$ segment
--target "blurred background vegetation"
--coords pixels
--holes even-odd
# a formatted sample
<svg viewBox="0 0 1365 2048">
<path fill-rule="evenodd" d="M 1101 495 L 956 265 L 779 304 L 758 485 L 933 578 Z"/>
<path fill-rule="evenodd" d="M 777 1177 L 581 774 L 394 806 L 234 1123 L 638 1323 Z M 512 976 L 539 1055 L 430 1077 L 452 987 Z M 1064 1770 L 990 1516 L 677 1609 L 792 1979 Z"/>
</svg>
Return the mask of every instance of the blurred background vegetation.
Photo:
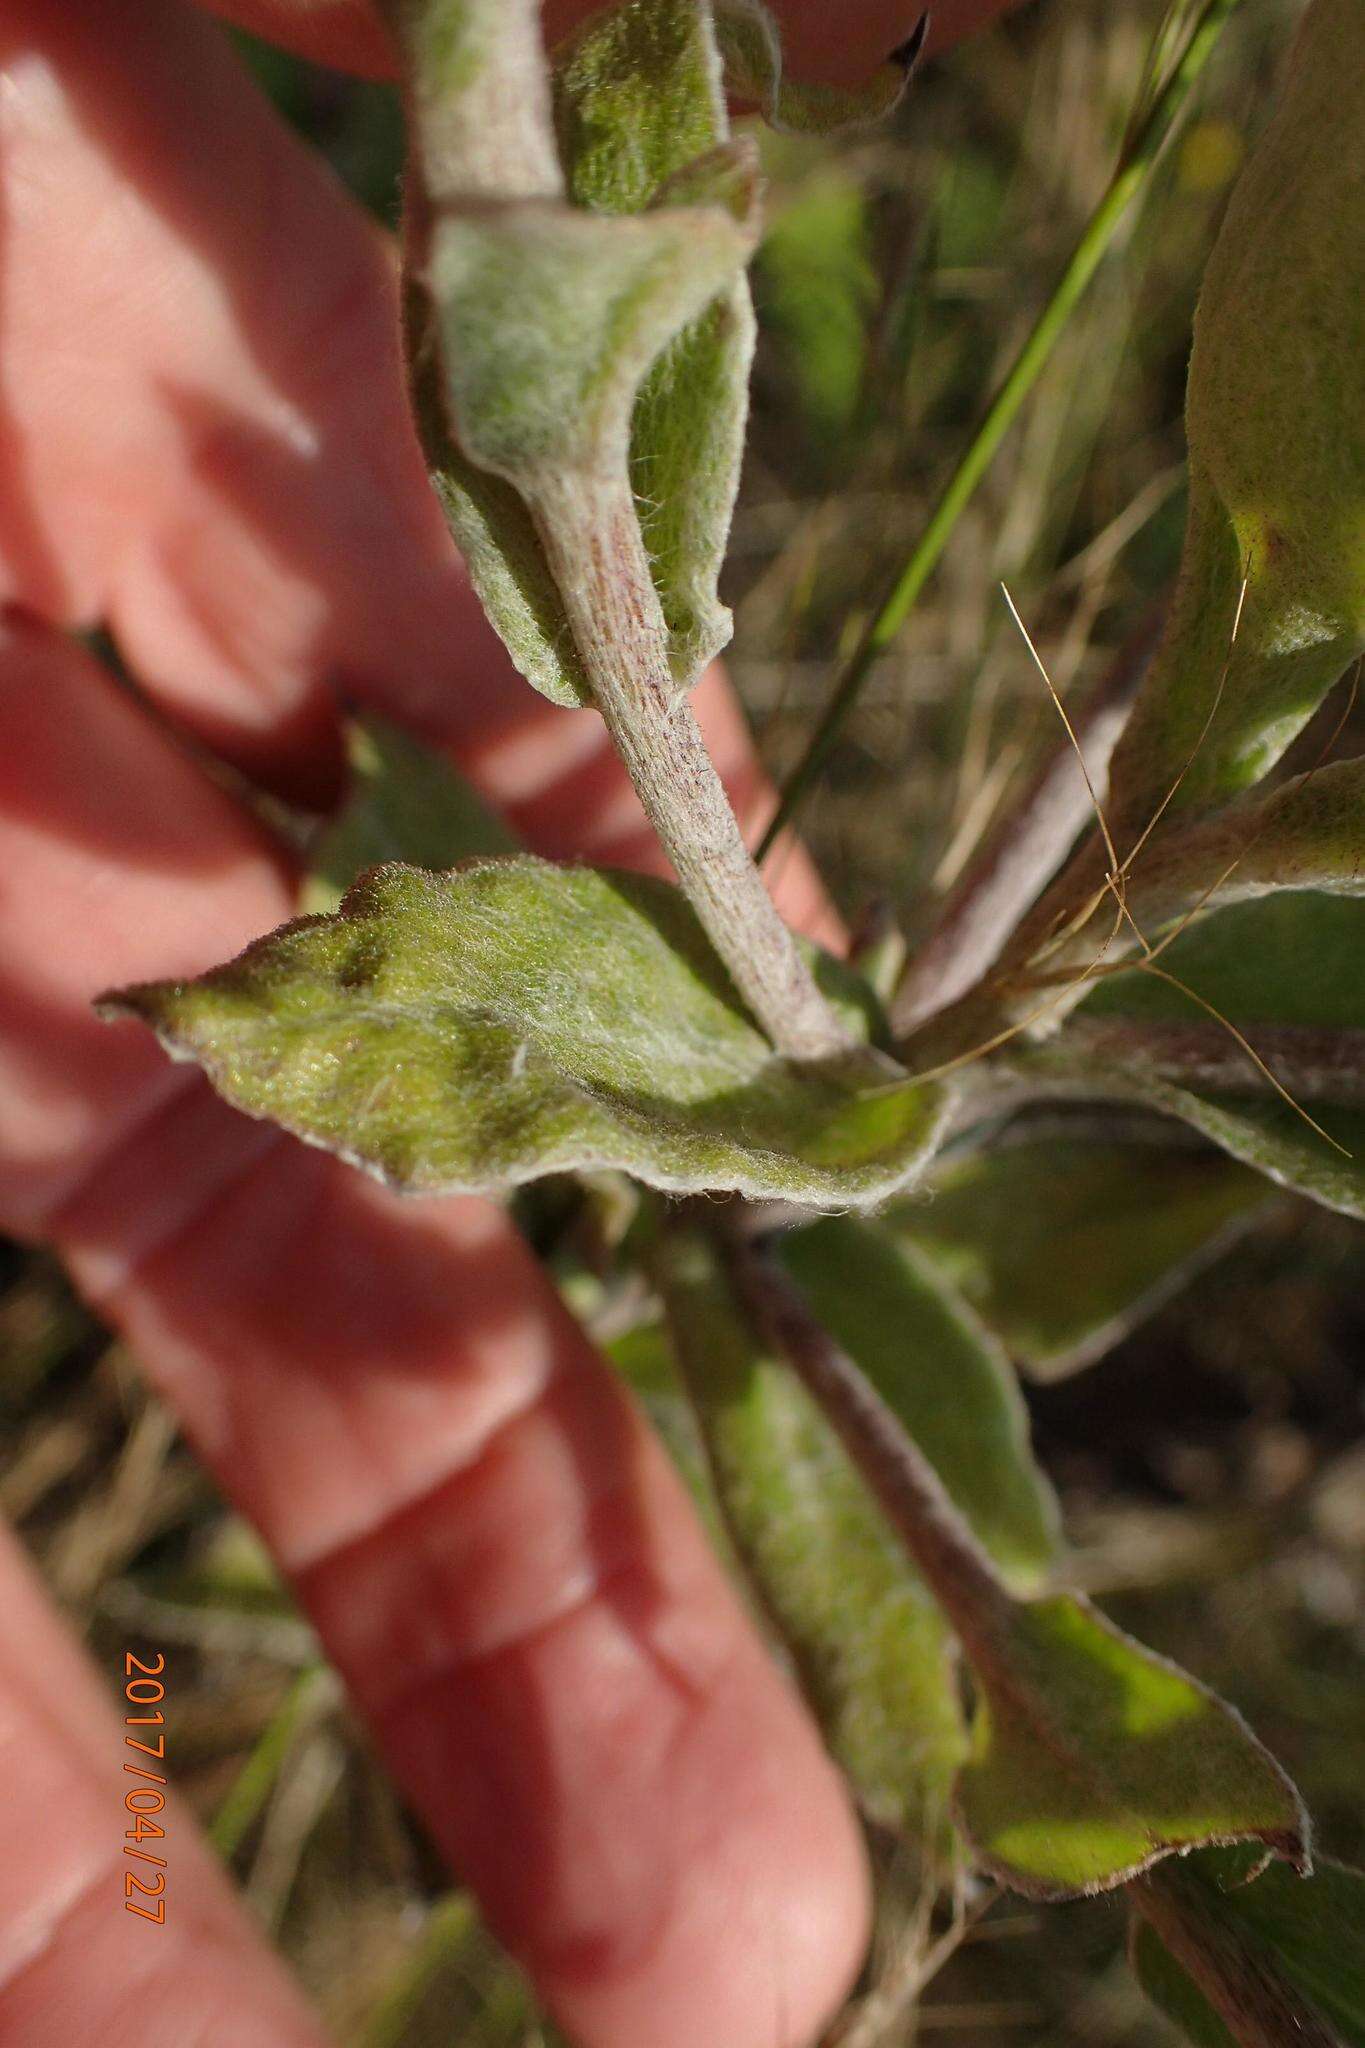
<svg viewBox="0 0 1365 2048">
<path fill-rule="evenodd" d="M 738 624 L 732 667 L 773 771 L 789 767 L 870 604 L 900 564 L 1104 186 L 1136 95 L 1162 0 L 1042 0 L 927 70 L 892 128 L 832 145 L 765 137 L 771 223 L 754 280 L 763 324 L 747 475 L 728 573 Z M 113 1674 L 129 1641 L 164 1648 L 172 1666 L 179 1782 L 342 2043 L 359 2048 L 526 2048 L 550 2038 L 395 1797 L 252 1538 L 220 1502 L 122 1348 L 82 1310 L 46 1257 L 0 1246 L 0 1501 L 98 1661 Z M 1129 228 L 1080 307 L 903 635 L 842 732 L 803 822 L 843 907 L 855 919 L 879 898 L 916 934 L 1055 719 L 999 595 L 1006 579 L 1062 692 L 1085 689 L 1171 577 L 1183 524 L 1181 395 L 1197 281 L 1233 177 L 1261 120 L 1296 7 L 1292 0 L 1243 0 Z M 1064 1496 L 1076 1578 L 1123 1623 L 1233 1698 L 1300 1782 L 1334 1853 L 1365 1862 L 1365 1264 L 1359 1227 L 1289 1200 L 1272 1203 L 1230 1252 L 1085 1372 L 1029 1391 L 1038 1451 Z M 1171 2039 L 1132 1986 L 1122 1959 L 1123 1917 L 1103 1901 L 1039 1913 L 1016 1901 L 981 1902 L 912 2013 L 904 2003 L 951 1914 L 887 1848 L 884 1923 L 859 2006 L 835 2038 L 870 2048 L 948 2034 L 980 2048 L 1049 2042 L 1124 2048 Z M 240 38 L 243 56 L 279 106 L 369 208 L 395 215 L 401 126 L 392 92 L 318 71 Z"/>
</svg>

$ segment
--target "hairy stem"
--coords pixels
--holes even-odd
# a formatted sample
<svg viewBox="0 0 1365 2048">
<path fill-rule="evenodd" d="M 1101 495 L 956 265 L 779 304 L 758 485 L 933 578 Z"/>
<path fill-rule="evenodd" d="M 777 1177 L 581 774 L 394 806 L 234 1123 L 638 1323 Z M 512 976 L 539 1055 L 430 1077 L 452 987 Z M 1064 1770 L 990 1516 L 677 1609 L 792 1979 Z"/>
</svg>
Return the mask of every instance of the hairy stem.
<svg viewBox="0 0 1365 2048">
<path fill-rule="evenodd" d="M 850 1037 L 825 1000 L 758 874 L 685 696 L 676 687 L 669 664 L 667 630 L 653 581 L 622 453 L 619 478 L 609 448 L 601 471 L 541 462 L 507 474 L 531 512 L 598 710 L 684 890 L 746 1004 L 779 1050 L 795 1059 L 813 1060 L 843 1051 Z M 409 180 L 409 245 L 420 274 L 429 219 L 438 208 L 486 207 L 529 198 L 553 201 L 563 197 L 537 0 L 382 0 L 405 52 L 412 145 L 421 174 Z"/>
<path fill-rule="evenodd" d="M 432 204 L 562 197 L 563 178 L 556 148 L 538 0 L 379 0 L 404 54 L 410 134 L 421 154 L 423 187 Z"/>
<path fill-rule="evenodd" d="M 1242 2048 L 1344 2048 L 1342 2037 L 1284 1983 L 1272 1961 L 1252 1950 L 1212 1913 L 1196 1881 L 1176 1864 L 1167 1864 L 1132 1882 L 1128 1889 L 1134 1907 L 1149 1923 L 1196 1984 Z"/>
<path fill-rule="evenodd" d="M 779 1050 L 795 1059 L 816 1059 L 844 1050 L 850 1036 L 822 997 L 790 931 L 779 916 L 747 848 L 686 696 L 680 693 L 668 666 L 666 630 L 628 482 L 572 477 L 538 483 L 531 507 L 600 713 L 683 888 L 748 1007 Z"/>
</svg>

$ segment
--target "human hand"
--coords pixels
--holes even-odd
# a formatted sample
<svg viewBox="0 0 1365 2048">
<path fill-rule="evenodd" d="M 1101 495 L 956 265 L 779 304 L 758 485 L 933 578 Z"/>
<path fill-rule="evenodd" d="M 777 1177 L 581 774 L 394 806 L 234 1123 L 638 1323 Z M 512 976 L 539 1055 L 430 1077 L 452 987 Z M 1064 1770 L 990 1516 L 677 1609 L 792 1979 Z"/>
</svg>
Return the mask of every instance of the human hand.
<svg viewBox="0 0 1365 2048">
<path fill-rule="evenodd" d="M 867 1889 L 856 1823 L 813 1729 L 741 1614 L 663 1455 L 498 1208 L 468 1199 L 406 1205 L 339 1164 L 231 1111 L 130 1027 L 98 1025 L 88 1003 L 103 986 L 203 969 L 292 913 L 290 862 L 203 766 L 205 750 L 293 799 L 324 805 L 340 788 L 339 697 L 385 711 L 443 747 L 540 852 L 649 866 L 658 858 L 595 715 L 553 709 L 515 679 L 469 593 L 423 476 L 403 402 L 391 251 L 253 93 L 216 28 L 170 0 L 118 0 L 72 9 L 12 0 L 1 25 L 0 576 L 12 612 L 0 648 L 0 1224 L 58 1244 L 84 1294 L 121 1329 L 226 1493 L 262 1532 L 408 1797 L 568 2029 L 591 2048 L 781 2048 L 808 2041 L 844 1992 L 867 1937 Z M 25 1850 L 0 1877 L 0 2036 L 30 2048 L 316 2045 L 317 2029 L 183 1820 L 170 1825 L 166 1928 L 153 1931 L 123 1914 L 121 1733 L 105 1696 L 10 1546 L 0 1553 L 0 1720 L 8 1746 L 0 1814 Z M 244 0 L 229 12 L 343 61 L 385 63 L 375 21 L 350 0 L 291 6 Z M 818 4 L 791 8 L 795 56 L 854 70 L 905 36 L 918 10 L 872 0 L 833 37 Z M 722 678 L 700 685 L 697 710 L 742 817 L 760 823 L 768 800 Z M 793 923 L 834 935 L 815 877 L 796 855 L 783 867 L 782 906 Z M 137 703 L 64 633 L 104 620 L 145 697 Z M 964 0 L 949 17 L 978 18 L 995 0 Z"/>
</svg>

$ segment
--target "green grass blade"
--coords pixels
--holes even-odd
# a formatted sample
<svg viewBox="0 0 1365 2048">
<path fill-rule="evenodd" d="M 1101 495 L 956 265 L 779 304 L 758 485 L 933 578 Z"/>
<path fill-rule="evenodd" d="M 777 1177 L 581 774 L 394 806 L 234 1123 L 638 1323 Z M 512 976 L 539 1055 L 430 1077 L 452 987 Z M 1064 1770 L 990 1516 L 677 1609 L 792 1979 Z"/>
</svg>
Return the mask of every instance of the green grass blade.
<svg viewBox="0 0 1365 2048">
<path fill-rule="evenodd" d="M 1239 0 L 1207 0 L 1182 53 L 1129 142 L 1111 180 L 1086 225 L 1061 276 L 961 458 L 917 542 L 843 670 L 804 751 L 784 785 L 778 806 L 761 842 L 758 857 L 764 859 L 803 801 L 874 667 L 898 635 L 940 559 L 962 512 L 970 501 L 1131 208 L 1147 184 L 1163 146 Z"/>
</svg>

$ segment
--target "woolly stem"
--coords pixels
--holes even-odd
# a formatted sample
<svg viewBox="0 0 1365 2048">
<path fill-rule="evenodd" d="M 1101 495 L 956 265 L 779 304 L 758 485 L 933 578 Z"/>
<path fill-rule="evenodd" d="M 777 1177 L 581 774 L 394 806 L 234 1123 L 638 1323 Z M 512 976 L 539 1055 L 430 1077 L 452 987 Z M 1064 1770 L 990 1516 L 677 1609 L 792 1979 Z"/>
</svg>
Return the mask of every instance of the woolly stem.
<svg viewBox="0 0 1365 2048">
<path fill-rule="evenodd" d="M 702 924 L 747 1005 L 780 1052 L 809 1061 L 846 1049 L 850 1037 L 819 991 L 790 931 L 782 921 L 748 851 L 687 699 L 678 689 L 668 661 L 666 630 L 627 480 L 567 478 L 538 481 L 531 507 L 599 710 L 645 810 Z"/>
</svg>

